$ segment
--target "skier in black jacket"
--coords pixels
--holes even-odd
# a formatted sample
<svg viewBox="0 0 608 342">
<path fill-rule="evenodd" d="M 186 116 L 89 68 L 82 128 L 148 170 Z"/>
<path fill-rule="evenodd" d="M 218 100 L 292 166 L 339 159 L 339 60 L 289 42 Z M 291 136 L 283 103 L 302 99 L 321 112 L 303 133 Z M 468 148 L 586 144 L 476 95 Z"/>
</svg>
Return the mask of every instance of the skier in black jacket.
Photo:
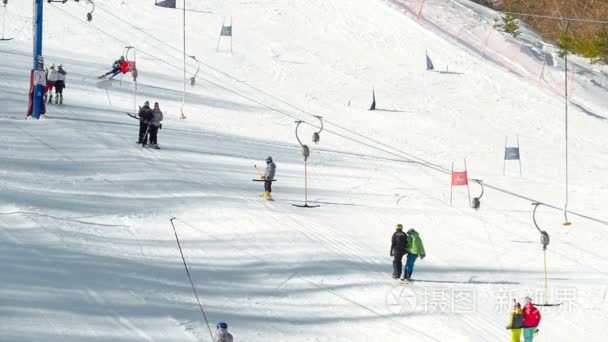
<svg viewBox="0 0 608 342">
<path fill-rule="evenodd" d="M 393 264 L 393 278 L 396 279 L 400 278 L 402 270 L 402 257 L 406 254 L 407 248 L 408 238 L 407 233 L 403 232 L 403 228 L 402 224 L 396 224 L 396 230 L 393 235 L 391 244 L 390 255 L 394 257 Z"/>
<path fill-rule="evenodd" d="M 113 75 L 109 78 L 112 79 L 121 72 L 121 67 L 123 62 L 125 62 L 125 58 L 124 56 L 120 56 L 120 58 L 114 61 L 112 65 L 112 69 L 106 73 L 98 77 L 100 79 L 104 78 L 109 75 Z"/>
<path fill-rule="evenodd" d="M 153 118 L 153 110 L 150 108 L 149 101 L 146 101 L 143 107 L 140 107 L 140 110 L 138 114 L 140 122 L 139 131 L 139 135 L 138 144 L 142 144 L 144 147 L 147 143 L 148 137 L 147 132 Z"/>
</svg>

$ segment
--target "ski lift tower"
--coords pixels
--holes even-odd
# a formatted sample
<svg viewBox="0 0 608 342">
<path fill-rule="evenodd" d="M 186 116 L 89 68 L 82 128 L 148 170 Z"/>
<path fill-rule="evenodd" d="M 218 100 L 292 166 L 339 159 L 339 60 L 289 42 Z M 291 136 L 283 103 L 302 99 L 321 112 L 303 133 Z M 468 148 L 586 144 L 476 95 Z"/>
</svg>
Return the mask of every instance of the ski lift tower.
<svg viewBox="0 0 608 342">
<path fill-rule="evenodd" d="M 32 115 L 35 119 L 39 119 L 42 112 L 43 107 L 42 105 L 45 82 L 46 77 L 44 69 L 44 63 L 42 53 L 43 12 L 43 0 L 35 0 L 33 18 L 34 18 L 33 25 L 33 37 L 34 41 L 33 50 L 33 67 L 31 73 L 31 79 L 33 90 L 32 99 L 31 97 L 33 112 L 32 110 Z M 58 3 L 62 1 L 54 1 Z"/>
<path fill-rule="evenodd" d="M 543 203 L 536 202 L 532 203 L 534 207 L 532 215 L 533 222 L 535 227 L 540 234 L 540 240 L 542 247 L 543 251 L 544 263 L 544 281 L 545 299 L 545 303 L 539 305 L 544 306 L 558 306 L 562 303 L 556 303 L 552 304 L 548 303 L 548 298 L 549 294 L 548 287 L 547 262 L 547 248 L 550 243 L 550 239 L 549 235 L 546 231 L 541 229 L 537 223 L 536 218 L 536 214 L 538 207 Z"/>
<path fill-rule="evenodd" d="M 310 155 L 310 151 L 309 147 L 301 142 L 298 135 L 298 127 L 305 121 L 299 120 L 295 121 L 296 125 L 295 134 L 296 134 L 296 138 L 302 149 L 302 154 L 304 158 L 304 182 L 305 198 L 304 205 L 293 204 L 293 206 L 304 208 L 312 208 L 319 207 L 319 205 L 309 205 L 307 195 L 308 191 L 308 187 L 307 178 L 308 178 L 307 171 L 307 160 Z"/>
</svg>

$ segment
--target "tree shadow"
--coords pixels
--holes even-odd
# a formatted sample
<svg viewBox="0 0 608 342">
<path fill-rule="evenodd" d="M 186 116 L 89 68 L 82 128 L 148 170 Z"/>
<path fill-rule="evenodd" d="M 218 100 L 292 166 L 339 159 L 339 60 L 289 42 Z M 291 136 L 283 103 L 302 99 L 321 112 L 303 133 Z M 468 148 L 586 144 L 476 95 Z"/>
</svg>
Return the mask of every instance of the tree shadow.
<svg viewBox="0 0 608 342">
<path fill-rule="evenodd" d="M 64 247 L 32 237 L 49 235 L 44 230 L 0 227 L 0 233 L 10 238 L 0 240 L 3 264 L 0 279 L 3 285 L 0 291 L 0 315 L 17 319 L 44 320 L 60 331 L 64 341 L 96 341 L 96 336 L 87 336 L 87 331 L 94 329 L 98 331 L 122 330 L 125 326 L 104 322 L 105 317 L 114 317 L 129 326 L 144 329 L 145 324 L 170 318 L 183 325 L 191 326 L 191 322 L 199 321 L 200 317 L 175 241 L 167 240 L 135 240 L 97 235 L 74 230 L 63 233 L 55 231 L 53 235 L 62 236 Z M 300 260 L 288 266 L 278 260 L 247 260 L 240 254 L 225 251 L 225 244 L 232 242 L 215 239 L 205 240 L 188 239 L 183 246 L 193 280 L 211 323 L 221 320 L 238 323 L 240 329 L 254 331 L 261 324 L 270 324 L 282 330 L 295 326 L 316 326 L 320 324 L 342 324 L 346 322 L 370 322 L 378 319 L 363 311 L 357 313 L 326 310 L 328 297 L 332 296 L 327 290 L 299 282 L 299 277 L 343 277 L 368 279 L 330 285 L 331 291 L 379 287 L 376 281 L 365 276 L 370 265 L 350 260 Z M 60 336 L 49 325 L 25 331 L 16 325 L 7 325 L 3 333 L 3 341 L 54 340 Z M 132 340 L 132 336 L 117 336 L 112 341 Z M 145 251 L 155 251 L 160 254 L 146 255 Z M 133 254 L 133 250 L 143 250 L 142 254 Z M 191 327 L 203 331 L 205 326 Z"/>
</svg>

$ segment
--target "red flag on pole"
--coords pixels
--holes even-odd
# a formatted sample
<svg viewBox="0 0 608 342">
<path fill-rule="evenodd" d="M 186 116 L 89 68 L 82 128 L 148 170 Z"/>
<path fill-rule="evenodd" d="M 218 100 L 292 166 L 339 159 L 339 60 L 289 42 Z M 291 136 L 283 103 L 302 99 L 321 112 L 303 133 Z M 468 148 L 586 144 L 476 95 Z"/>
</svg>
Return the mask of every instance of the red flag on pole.
<svg viewBox="0 0 608 342">
<path fill-rule="evenodd" d="M 467 171 L 452 171 L 452 175 L 451 184 L 453 186 L 459 186 L 468 185 L 468 180 Z"/>
<path fill-rule="evenodd" d="M 124 75 L 125 74 L 128 72 L 132 72 L 136 67 L 135 61 L 123 61 L 121 64 L 121 71 Z"/>
</svg>

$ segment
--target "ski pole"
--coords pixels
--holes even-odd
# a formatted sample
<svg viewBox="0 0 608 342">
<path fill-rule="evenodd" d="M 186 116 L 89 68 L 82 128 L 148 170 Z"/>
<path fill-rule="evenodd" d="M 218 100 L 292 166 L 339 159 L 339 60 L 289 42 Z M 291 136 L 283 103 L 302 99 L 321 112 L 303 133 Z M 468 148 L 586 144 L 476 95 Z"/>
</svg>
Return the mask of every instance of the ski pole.
<svg viewBox="0 0 608 342">
<path fill-rule="evenodd" d="M 149 129 L 152 123 L 152 122 L 151 120 L 147 127 L 146 131 L 143 138 L 142 145 L 143 147 L 146 143 L 145 144 L 146 140 L 147 142 L 148 136 Z"/>
<path fill-rule="evenodd" d="M 257 166 L 258 165 L 254 165 L 254 167 L 258 173 L 261 178 L 264 179 L 265 179 L 264 175 L 261 173 Z"/>
</svg>

